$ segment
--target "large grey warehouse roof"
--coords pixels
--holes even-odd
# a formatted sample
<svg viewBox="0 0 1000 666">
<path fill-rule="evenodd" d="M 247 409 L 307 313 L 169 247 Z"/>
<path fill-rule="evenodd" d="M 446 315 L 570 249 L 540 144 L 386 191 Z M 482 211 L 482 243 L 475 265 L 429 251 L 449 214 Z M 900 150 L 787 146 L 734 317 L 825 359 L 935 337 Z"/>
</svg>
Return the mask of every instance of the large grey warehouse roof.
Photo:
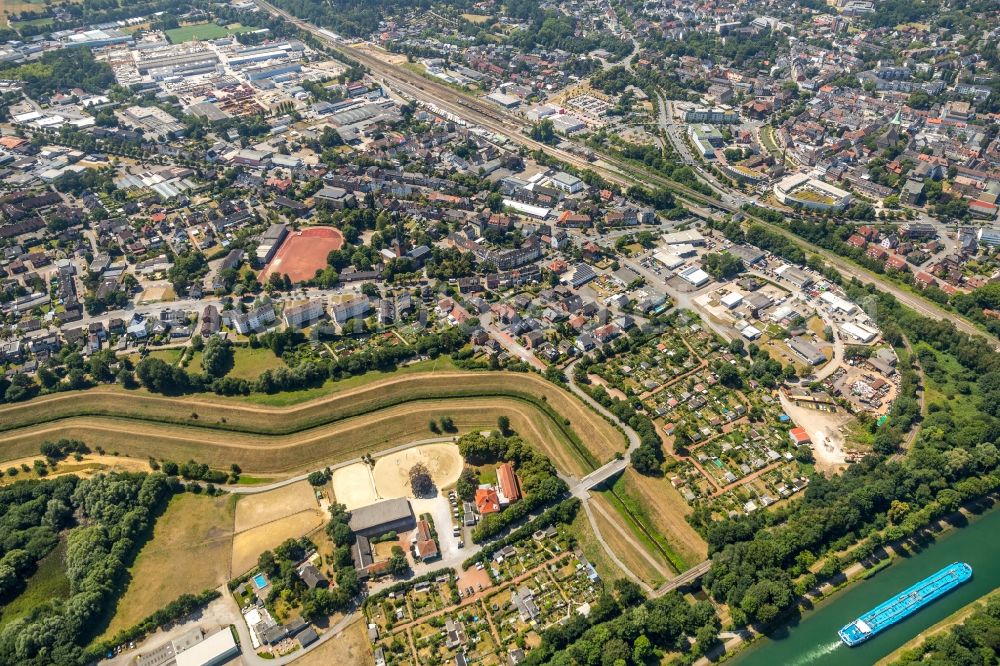
<svg viewBox="0 0 1000 666">
<path fill-rule="evenodd" d="M 382 501 L 352 510 L 349 523 L 351 530 L 355 532 L 363 532 L 378 526 L 409 518 L 413 515 L 408 500 L 404 498 L 397 498 Z"/>
</svg>

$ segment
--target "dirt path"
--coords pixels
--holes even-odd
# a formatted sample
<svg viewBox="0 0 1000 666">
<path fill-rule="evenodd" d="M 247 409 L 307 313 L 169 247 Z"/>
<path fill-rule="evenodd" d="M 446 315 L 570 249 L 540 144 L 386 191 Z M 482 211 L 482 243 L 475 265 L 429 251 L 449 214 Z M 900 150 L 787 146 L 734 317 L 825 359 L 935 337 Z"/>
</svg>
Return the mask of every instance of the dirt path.
<svg viewBox="0 0 1000 666">
<path fill-rule="evenodd" d="M 646 593 L 651 593 L 654 589 L 635 574 L 617 555 L 610 547 L 607 541 L 603 536 L 598 522 L 591 506 L 591 500 L 583 501 L 583 507 L 586 513 L 589 522 L 598 542 L 600 543 L 609 559 L 614 563 L 616 567 L 635 583 L 639 585 Z"/>
<path fill-rule="evenodd" d="M 594 510 L 601 514 L 606 520 L 625 541 L 632 548 L 659 574 L 665 579 L 670 579 L 676 575 L 674 572 L 669 570 L 650 554 L 646 548 L 634 538 L 629 529 L 621 524 L 625 519 L 621 516 L 617 516 L 612 514 L 601 504 L 597 502 L 592 502 Z"/>
<path fill-rule="evenodd" d="M 917 396 L 920 408 L 921 420 L 914 425 L 901 444 L 901 451 L 892 456 L 890 460 L 897 460 L 904 457 L 913 445 L 919 435 L 922 428 L 922 420 L 928 415 L 928 409 L 926 399 L 926 377 L 924 370 L 907 337 L 903 336 L 903 343 L 909 354 L 909 359 L 916 368 L 919 380 L 919 385 L 917 389 Z"/>
</svg>

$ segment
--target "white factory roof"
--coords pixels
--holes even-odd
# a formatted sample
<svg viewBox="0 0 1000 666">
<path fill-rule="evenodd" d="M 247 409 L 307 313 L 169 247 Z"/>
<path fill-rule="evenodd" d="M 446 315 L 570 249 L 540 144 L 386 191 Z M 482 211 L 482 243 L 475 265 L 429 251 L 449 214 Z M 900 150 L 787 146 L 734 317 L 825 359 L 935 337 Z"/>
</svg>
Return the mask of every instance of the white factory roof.
<svg viewBox="0 0 1000 666">
<path fill-rule="evenodd" d="M 503 202 L 505 206 L 524 214 L 539 219 L 545 219 L 549 214 L 551 209 L 545 207 L 535 206 L 511 199 L 504 199 Z"/>
<path fill-rule="evenodd" d="M 877 332 L 868 327 L 850 322 L 846 322 L 841 325 L 841 330 L 856 339 L 864 343 L 872 342 L 877 336 Z"/>
<path fill-rule="evenodd" d="M 838 310 L 846 314 L 851 314 L 856 310 L 856 306 L 852 303 L 842 298 L 831 292 L 827 291 L 822 293 L 819 297 L 834 310 Z"/>
<path fill-rule="evenodd" d="M 666 245 L 688 244 L 699 245 L 704 244 L 704 237 L 697 230 L 685 230 L 662 235 L 661 242 Z"/>
<path fill-rule="evenodd" d="M 661 249 L 656 251 L 652 257 L 664 265 L 667 269 L 675 269 L 684 263 L 684 259 L 678 255 L 678 254 Z"/>
<path fill-rule="evenodd" d="M 193 646 L 175 656 L 176 666 L 203 666 L 220 663 L 225 659 L 238 653 L 239 649 L 234 639 L 232 631 L 228 626 L 219 631 Z"/>
<path fill-rule="evenodd" d="M 730 292 L 725 296 L 721 299 L 721 303 L 726 307 L 731 309 L 738 306 L 743 300 L 743 296 L 736 292 Z"/>
<path fill-rule="evenodd" d="M 680 277 L 697 287 L 709 282 L 711 278 L 705 271 L 697 267 L 690 267 L 679 273 Z"/>
</svg>

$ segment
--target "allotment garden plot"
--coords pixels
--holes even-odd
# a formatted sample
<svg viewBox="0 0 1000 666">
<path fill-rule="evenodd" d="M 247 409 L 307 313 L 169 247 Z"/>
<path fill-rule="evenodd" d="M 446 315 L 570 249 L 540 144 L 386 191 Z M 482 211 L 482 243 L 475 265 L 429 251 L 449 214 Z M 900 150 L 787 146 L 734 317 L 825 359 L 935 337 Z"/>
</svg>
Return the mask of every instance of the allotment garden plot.
<svg viewBox="0 0 1000 666">
<path fill-rule="evenodd" d="M 707 510 L 709 515 L 724 516 L 732 512 L 748 513 L 777 502 L 804 487 L 807 470 L 803 462 L 812 459 L 808 441 L 797 441 L 789 434 L 794 425 L 782 408 L 775 389 L 765 387 L 749 377 L 749 361 L 714 337 L 693 313 L 683 313 L 674 319 L 673 325 L 653 342 L 590 367 L 605 382 L 638 401 L 653 420 L 672 458 L 668 459 L 667 478 L 689 504 Z"/>
</svg>

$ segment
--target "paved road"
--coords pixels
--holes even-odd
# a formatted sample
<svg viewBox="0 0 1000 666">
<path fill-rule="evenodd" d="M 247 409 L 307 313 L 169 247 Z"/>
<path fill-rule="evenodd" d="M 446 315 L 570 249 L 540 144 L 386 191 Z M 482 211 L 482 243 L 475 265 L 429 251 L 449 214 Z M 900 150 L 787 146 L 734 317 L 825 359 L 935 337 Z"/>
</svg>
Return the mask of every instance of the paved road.
<svg viewBox="0 0 1000 666">
<path fill-rule="evenodd" d="M 525 135 L 527 121 L 479 99 L 463 95 L 440 83 L 420 77 L 418 83 L 411 80 L 416 75 L 401 67 L 387 63 L 368 53 L 346 46 L 331 39 L 327 33 L 316 26 L 275 7 L 264 0 L 255 0 L 261 8 L 292 23 L 343 54 L 355 59 L 382 77 L 387 84 L 411 98 L 489 130 L 531 150 L 540 150 L 577 168 L 593 171 L 609 181 L 626 187 L 632 184 L 663 185 L 690 201 L 707 203 L 730 213 L 740 212 L 740 204 L 753 200 L 737 190 L 722 189 L 702 171 L 696 171 L 700 180 L 721 194 L 722 201 L 711 199 L 687 186 L 658 175 L 640 171 L 615 159 L 607 158 L 601 166 L 573 153 L 540 143 Z M 848 278 L 855 276 L 893 295 L 901 302 L 928 317 L 949 320 L 960 330 L 970 334 L 983 335 L 982 331 L 961 316 L 946 311 L 923 298 L 899 287 L 854 264 L 808 242 L 780 227 L 752 218 L 787 237 L 798 245 L 821 256 L 840 273 Z"/>
</svg>

